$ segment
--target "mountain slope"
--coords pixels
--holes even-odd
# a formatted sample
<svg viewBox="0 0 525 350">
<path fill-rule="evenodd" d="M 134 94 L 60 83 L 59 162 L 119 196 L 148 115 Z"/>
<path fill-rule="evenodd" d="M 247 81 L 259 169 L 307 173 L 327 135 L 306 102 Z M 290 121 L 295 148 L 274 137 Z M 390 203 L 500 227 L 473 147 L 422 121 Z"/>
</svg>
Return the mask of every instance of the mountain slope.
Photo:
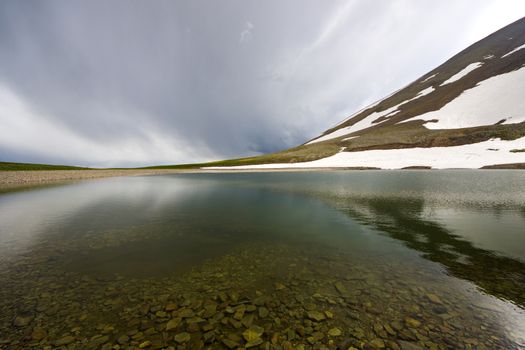
<svg viewBox="0 0 525 350">
<path fill-rule="evenodd" d="M 246 167 L 255 163 L 257 168 L 312 167 L 359 167 L 400 168 L 414 166 L 441 168 L 476 168 L 495 164 L 514 163 L 525 163 L 525 80 L 525 17 L 501 29 L 467 48 L 436 68 L 400 90 L 351 116 L 314 139 L 298 147 L 274 154 L 223 162 L 216 165 L 237 165 Z"/>
</svg>

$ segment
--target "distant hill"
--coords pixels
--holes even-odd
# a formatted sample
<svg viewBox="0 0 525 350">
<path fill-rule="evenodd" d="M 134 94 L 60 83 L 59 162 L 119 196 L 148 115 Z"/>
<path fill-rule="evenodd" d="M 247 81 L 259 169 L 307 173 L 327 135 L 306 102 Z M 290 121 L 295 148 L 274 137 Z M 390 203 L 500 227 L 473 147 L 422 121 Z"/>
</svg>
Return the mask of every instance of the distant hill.
<svg viewBox="0 0 525 350">
<path fill-rule="evenodd" d="M 20 171 L 25 170 L 23 171 L 38 170 L 77 170 L 90 169 L 88 168 L 71 166 L 61 165 L 33 164 L 35 163 L 20 163 L 4 162 L 0 162 L 0 171 Z"/>
</svg>

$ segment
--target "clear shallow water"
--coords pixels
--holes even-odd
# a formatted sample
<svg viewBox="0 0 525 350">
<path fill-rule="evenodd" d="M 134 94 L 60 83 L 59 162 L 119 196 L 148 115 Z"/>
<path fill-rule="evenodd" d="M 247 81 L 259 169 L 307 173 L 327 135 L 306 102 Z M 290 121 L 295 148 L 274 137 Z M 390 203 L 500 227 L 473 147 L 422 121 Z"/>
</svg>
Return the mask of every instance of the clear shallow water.
<svg viewBox="0 0 525 350">
<path fill-rule="evenodd" d="M 267 348 L 387 348 L 398 349 L 435 348 L 519 348 L 525 346 L 525 173 L 517 171 L 360 172 L 209 174 L 186 174 L 108 179 L 1 194 L 0 199 L 0 348 L 101 348 L 234 348 L 247 346 Z"/>
</svg>

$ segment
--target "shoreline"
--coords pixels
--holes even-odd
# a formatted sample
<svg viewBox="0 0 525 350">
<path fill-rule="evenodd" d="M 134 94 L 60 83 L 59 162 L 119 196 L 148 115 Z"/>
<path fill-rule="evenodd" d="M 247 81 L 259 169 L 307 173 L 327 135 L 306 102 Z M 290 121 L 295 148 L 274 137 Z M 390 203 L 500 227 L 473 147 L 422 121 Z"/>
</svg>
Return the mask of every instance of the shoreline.
<svg viewBox="0 0 525 350">
<path fill-rule="evenodd" d="M 108 170 L 104 169 L 88 170 L 30 170 L 0 171 L 0 189 L 22 186 L 28 186 L 49 184 L 74 181 L 106 178 L 110 177 L 131 176 L 143 176 L 169 174 L 188 173 L 241 173 L 264 172 L 300 172 L 323 171 L 354 170 L 381 170 L 376 168 L 298 168 L 254 169 L 206 169 L 197 168 L 193 169 L 142 169 Z"/>
<path fill-rule="evenodd" d="M 0 189 L 14 189 L 22 187 L 27 187 L 96 179 L 125 176 L 143 176 L 169 174 L 194 173 L 247 173 L 270 172 L 320 172 L 343 171 L 426 171 L 453 170 L 469 170 L 473 171 L 480 170 L 524 170 L 524 167 L 516 167 L 515 164 L 507 164 L 511 166 L 497 165 L 479 169 L 465 168 L 433 169 L 426 167 L 409 167 L 402 169 L 385 169 L 366 167 L 343 167 L 279 168 L 221 168 L 171 169 L 141 169 L 107 170 L 103 169 L 97 170 L 34 170 L 12 171 L 0 171 Z"/>
<path fill-rule="evenodd" d="M 164 169 L 140 169 L 118 170 L 109 170 L 101 169 L 99 170 L 33 170 L 11 171 L 0 171 L 0 189 L 15 189 L 19 187 L 33 186 L 53 184 L 57 184 L 65 182 L 88 180 L 105 178 L 109 177 L 130 176 L 139 176 L 163 174 L 189 172 L 192 170 Z"/>
</svg>

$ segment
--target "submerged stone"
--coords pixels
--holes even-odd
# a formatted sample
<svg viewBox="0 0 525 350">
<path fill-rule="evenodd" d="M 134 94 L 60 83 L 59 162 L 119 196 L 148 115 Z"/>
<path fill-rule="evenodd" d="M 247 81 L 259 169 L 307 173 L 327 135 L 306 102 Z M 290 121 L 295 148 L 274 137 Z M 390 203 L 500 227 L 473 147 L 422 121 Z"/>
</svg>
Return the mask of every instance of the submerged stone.
<svg viewBox="0 0 525 350">
<path fill-rule="evenodd" d="M 249 348 L 257 346 L 263 343 L 263 340 L 260 338 L 256 338 L 258 339 L 255 339 L 246 343 L 245 346 L 247 348 Z"/>
<path fill-rule="evenodd" d="M 342 335 L 342 331 L 338 328 L 334 327 L 335 328 L 331 328 L 328 332 L 328 335 L 332 337 L 337 337 L 341 335 Z"/>
<path fill-rule="evenodd" d="M 254 325 L 252 325 L 252 326 L 243 332 L 242 334 L 244 338 L 247 342 L 253 342 L 261 337 L 264 331 L 265 330 L 261 327 Z"/>
<path fill-rule="evenodd" d="M 151 341 L 147 340 L 139 344 L 139 348 L 142 349 L 150 347 L 152 345 Z"/>
<path fill-rule="evenodd" d="M 241 305 L 241 306 L 237 308 L 234 314 L 233 318 L 234 318 L 239 321 L 244 317 L 245 310 L 245 306 L 243 305 Z"/>
<path fill-rule="evenodd" d="M 394 336 L 396 335 L 396 333 L 391 326 L 387 323 L 385 324 L 383 325 L 385 326 L 383 326 L 386 331 L 389 335 Z"/>
<path fill-rule="evenodd" d="M 254 319 L 254 315 L 253 314 L 249 314 L 249 315 L 243 317 L 241 321 L 242 324 L 247 328 L 249 328 L 252 324 Z"/>
<path fill-rule="evenodd" d="M 443 303 L 440 298 L 436 295 L 431 293 L 427 293 L 429 294 L 426 294 L 427 299 L 433 303 L 442 305 Z"/>
<path fill-rule="evenodd" d="M 348 291 L 344 285 L 340 282 L 336 282 L 334 285 L 336 289 L 340 294 L 344 296 L 348 294 Z"/>
<path fill-rule="evenodd" d="M 377 349 L 383 349 L 385 348 L 385 344 L 383 340 L 379 338 L 376 338 L 374 339 L 368 343 L 372 348 Z"/>
<path fill-rule="evenodd" d="M 65 336 L 55 341 L 55 346 L 62 346 L 70 344 L 74 342 L 75 340 L 75 338 L 73 336 L 69 335 L 67 336 Z"/>
<path fill-rule="evenodd" d="M 181 321 L 181 318 L 174 318 L 167 322 L 166 327 L 166 331 L 169 331 L 174 329 L 177 328 Z"/>
<path fill-rule="evenodd" d="M 97 335 L 93 337 L 92 337 L 90 341 L 88 343 L 88 347 L 93 348 L 97 348 L 109 341 L 109 336 L 105 335 Z"/>
<path fill-rule="evenodd" d="M 315 341 L 319 341 L 323 339 L 326 336 L 321 332 L 314 332 L 313 335 L 312 335 Z"/>
<path fill-rule="evenodd" d="M 31 338 L 34 340 L 39 341 L 43 339 L 47 336 L 47 332 L 44 329 L 40 328 L 36 327 L 38 328 L 34 328 L 31 334 Z"/>
<path fill-rule="evenodd" d="M 180 318 L 188 318 L 194 316 L 194 311 L 188 308 L 183 308 L 178 311 L 178 313 L 177 313 Z"/>
<path fill-rule="evenodd" d="M 185 343 L 189 341 L 191 337 L 189 333 L 185 332 L 183 332 L 176 335 L 175 334 L 174 340 L 178 343 L 180 344 Z"/>
<path fill-rule="evenodd" d="M 128 335 L 124 335 L 120 336 L 117 340 L 117 342 L 121 345 L 123 345 L 129 342 L 129 338 L 130 339 Z"/>
<path fill-rule="evenodd" d="M 215 331 L 209 331 L 203 334 L 203 336 L 204 342 L 208 344 L 214 342 L 215 340 L 216 335 Z"/>
<path fill-rule="evenodd" d="M 317 311 L 308 311 L 307 314 L 308 318 L 310 319 L 318 322 L 326 319 L 326 315 L 321 312 Z"/>
<path fill-rule="evenodd" d="M 401 349 L 402 350 L 423 350 L 423 348 L 416 343 L 403 340 L 399 340 L 398 342 Z"/>
<path fill-rule="evenodd" d="M 14 319 L 13 324 L 18 327 L 24 327 L 30 324 L 34 318 L 34 316 L 32 315 L 19 315 Z"/>
<path fill-rule="evenodd" d="M 205 311 L 203 315 L 203 317 L 207 318 L 211 317 L 216 314 L 217 310 L 217 304 L 209 304 L 205 306 Z"/>
<path fill-rule="evenodd" d="M 407 317 L 405 318 L 405 322 L 409 327 L 413 328 L 417 328 L 421 326 L 421 322 L 411 317 Z"/>
<path fill-rule="evenodd" d="M 269 310 L 265 307 L 259 307 L 258 312 L 260 318 L 264 318 L 268 317 L 269 313 Z"/>
<path fill-rule="evenodd" d="M 173 303 L 170 303 L 165 306 L 165 310 L 168 312 L 171 312 L 177 309 L 177 304 Z"/>
<path fill-rule="evenodd" d="M 225 339 L 222 339 L 222 342 L 227 348 L 232 349 L 239 347 L 239 343 L 236 342 L 227 338 L 223 338 Z"/>
<path fill-rule="evenodd" d="M 278 282 L 274 284 L 275 288 L 275 289 L 279 291 L 279 290 L 283 290 L 287 287 L 283 284 Z"/>
<path fill-rule="evenodd" d="M 157 311 L 155 314 L 156 316 L 160 318 L 164 318 L 167 317 L 167 313 L 164 311 Z"/>
</svg>

